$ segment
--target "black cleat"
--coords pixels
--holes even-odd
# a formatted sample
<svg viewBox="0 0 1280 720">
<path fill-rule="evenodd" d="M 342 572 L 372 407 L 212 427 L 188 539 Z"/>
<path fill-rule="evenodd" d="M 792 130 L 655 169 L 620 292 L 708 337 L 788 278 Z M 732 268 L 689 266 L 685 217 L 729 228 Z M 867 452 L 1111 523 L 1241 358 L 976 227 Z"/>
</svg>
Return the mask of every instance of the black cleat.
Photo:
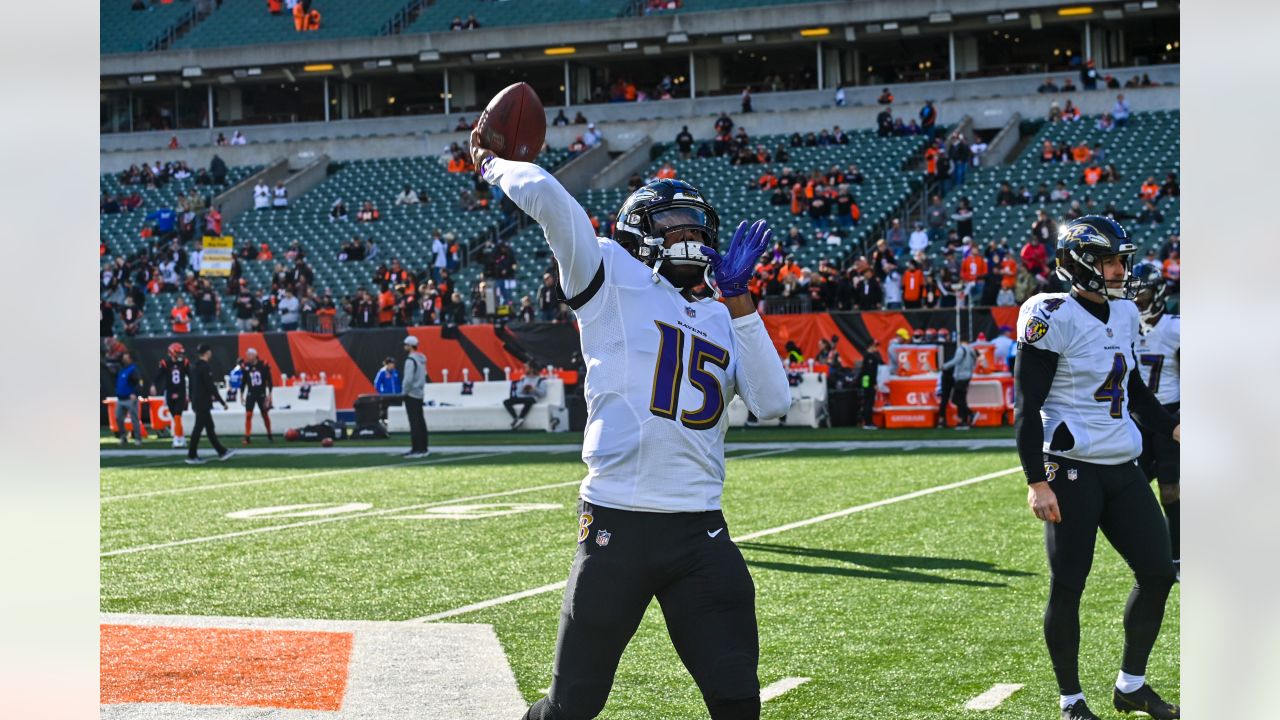
<svg viewBox="0 0 1280 720">
<path fill-rule="evenodd" d="M 1149 685 L 1145 684 L 1137 690 L 1131 693 L 1124 693 L 1117 688 L 1113 688 L 1113 705 L 1118 712 L 1127 713 L 1138 711 L 1143 712 L 1157 720 L 1180 719 L 1180 708 L 1163 700 Z"/>
<path fill-rule="evenodd" d="M 1070 706 L 1061 710 L 1060 720 L 1101 720 L 1098 716 L 1093 713 L 1088 707 L 1084 699 L 1080 699 Z"/>
</svg>

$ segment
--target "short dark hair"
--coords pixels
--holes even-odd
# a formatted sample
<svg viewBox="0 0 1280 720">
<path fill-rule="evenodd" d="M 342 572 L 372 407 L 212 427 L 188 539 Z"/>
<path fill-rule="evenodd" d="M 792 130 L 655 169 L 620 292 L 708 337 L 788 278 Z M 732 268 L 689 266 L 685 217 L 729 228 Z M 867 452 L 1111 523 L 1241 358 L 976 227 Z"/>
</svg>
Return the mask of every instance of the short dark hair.
<svg viewBox="0 0 1280 720">
<path fill-rule="evenodd" d="M 200 343 L 196 348 L 196 355 L 202 355 L 212 350 L 210 345 L 206 343 Z"/>
<path fill-rule="evenodd" d="M 387 356 L 383 361 L 384 365 L 389 363 L 393 364 L 396 362 L 393 356 Z"/>
</svg>

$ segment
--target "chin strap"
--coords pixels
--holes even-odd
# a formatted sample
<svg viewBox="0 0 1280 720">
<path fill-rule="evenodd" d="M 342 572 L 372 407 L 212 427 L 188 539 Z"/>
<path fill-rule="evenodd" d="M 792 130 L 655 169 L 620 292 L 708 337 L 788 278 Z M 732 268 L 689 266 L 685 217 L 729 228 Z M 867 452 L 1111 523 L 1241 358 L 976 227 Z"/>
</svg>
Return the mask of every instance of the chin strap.
<svg viewBox="0 0 1280 720">
<path fill-rule="evenodd" d="M 707 287 L 711 289 L 713 294 L 713 299 L 718 301 L 723 297 L 718 285 L 714 279 L 714 272 L 709 262 L 704 269 L 704 279 Z"/>
<path fill-rule="evenodd" d="M 656 284 L 659 282 L 659 270 L 665 258 L 660 255 L 652 268 L 651 277 L 652 282 Z"/>
</svg>

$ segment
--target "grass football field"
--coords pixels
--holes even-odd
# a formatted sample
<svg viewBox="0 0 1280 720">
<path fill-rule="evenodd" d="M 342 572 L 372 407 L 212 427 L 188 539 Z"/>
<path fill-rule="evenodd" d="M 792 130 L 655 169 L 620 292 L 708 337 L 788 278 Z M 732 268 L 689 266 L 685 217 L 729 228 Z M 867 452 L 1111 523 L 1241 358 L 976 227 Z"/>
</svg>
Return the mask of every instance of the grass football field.
<svg viewBox="0 0 1280 720">
<path fill-rule="evenodd" d="M 731 449 L 723 503 L 731 534 L 739 543 L 756 583 L 763 687 L 791 677 L 809 680 L 765 703 L 762 717 L 775 719 L 910 718 L 1057 718 L 1057 691 L 1040 631 L 1048 581 L 1040 525 L 1026 508 L 1024 484 L 1017 467 L 1013 449 L 930 449 L 930 438 L 1008 437 L 1007 433 L 857 433 L 793 429 L 730 433 L 729 442 L 782 442 L 772 449 Z M 101 472 L 101 611 L 123 613 L 403 621 L 441 615 L 437 622 L 492 624 L 525 699 L 533 701 L 549 686 L 561 593 L 558 588 L 456 615 L 460 608 L 564 581 L 577 542 L 576 490 L 584 470 L 571 435 L 560 452 L 486 451 L 439 454 L 412 463 L 387 454 L 352 455 L 320 450 L 305 455 L 240 457 L 196 467 L 181 465 L 181 455 L 104 457 Z M 701 698 L 670 643 L 655 601 L 623 658 L 603 718 L 637 720 L 706 718 Z M 1133 578 L 1102 536 L 1082 608 L 1082 678 L 1095 713 L 1110 718 L 1109 696 L 1122 649 L 1122 610 Z M 1148 673 L 1152 685 L 1173 702 L 1179 697 L 1179 588 L 1175 586 Z M 792 449 L 789 441 L 919 439 L 913 449 Z M 965 704 L 998 683 L 1024 685 L 990 712 L 964 710 Z M 510 435 L 433 436 L 434 446 L 499 444 Z M 547 442 L 546 436 L 520 435 L 525 443 Z"/>
</svg>

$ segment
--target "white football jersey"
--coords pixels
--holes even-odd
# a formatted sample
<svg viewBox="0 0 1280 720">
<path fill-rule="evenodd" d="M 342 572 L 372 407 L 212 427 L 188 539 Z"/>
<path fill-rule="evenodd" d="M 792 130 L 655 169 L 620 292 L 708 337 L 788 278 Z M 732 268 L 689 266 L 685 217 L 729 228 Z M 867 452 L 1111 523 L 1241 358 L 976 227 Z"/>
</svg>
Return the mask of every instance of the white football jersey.
<svg viewBox="0 0 1280 720">
<path fill-rule="evenodd" d="M 1180 339 L 1180 316 L 1165 314 L 1157 319 L 1157 324 L 1150 328 L 1143 326 L 1136 346 L 1137 360 L 1141 363 L 1140 374 L 1144 381 L 1160 403 L 1166 405 L 1180 402 L 1180 376 L 1179 361 Z"/>
<path fill-rule="evenodd" d="M 724 304 L 708 299 L 689 303 L 665 278 L 653 279 L 652 270 L 613 241 L 596 237 L 584 211 L 549 173 L 533 164 L 496 160 L 484 165 L 486 179 L 497 182 L 513 201 L 539 223 L 558 262 L 565 294 L 580 303 L 576 310 L 586 371 L 584 390 L 588 412 L 582 455 L 589 470 L 579 492 L 587 502 L 617 509 L 656 512 L 699 512 L 719 509 L 725 473 L 724 438 L 727 428 L 726 408 L 736 392 L 760 419 L 778 418 L 789 410 L 791 396 L 786 375 L 761 317 L 756 312 L 733 320 Z M 595 275 L 603 268 L 603 281 L 591 295 Z"/>
<path fill-rule="evenodd" d="M 1109 320 L 1105 325 L 1081 306 L 1077 299 L 1065 293 L 1045 293 L 1032 297 L 1019 309 L 1018 338 L 1032 347 L 1053 352 L 1060 356 L 1049 393 L 1041 410 L 1045 452 L 1049 452 L 1054 433 L 1064 424 L 1074 439 L 1071 449 L 1054 449 L 1053 454 L 1091 463 L 1113 465 L 1131 461 L 1142 453 L 1141 433 L 1129 414 L 1127 388 L 1130 371 L 1137 366 L 1134 349 L 1139 333 L 1139 313 L 1132 301 L 1114 300 L 1109 302 Z"/>
</svg>

